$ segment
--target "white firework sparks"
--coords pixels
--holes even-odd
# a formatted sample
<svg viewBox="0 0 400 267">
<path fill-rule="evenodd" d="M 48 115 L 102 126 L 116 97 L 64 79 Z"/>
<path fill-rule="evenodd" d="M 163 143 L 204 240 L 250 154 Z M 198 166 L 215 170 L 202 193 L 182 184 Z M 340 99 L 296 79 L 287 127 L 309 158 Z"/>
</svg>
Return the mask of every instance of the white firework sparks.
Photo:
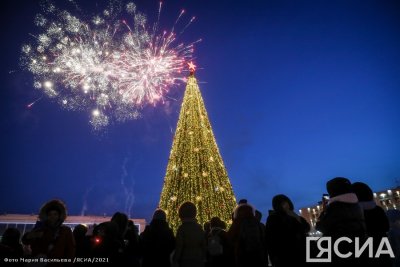
<svg viewBox="0 0 400 267">
<path fill-rule="evenodd" d="M 139 110 L 146 104 L 155 104 L 163 100 L 166 92 L 179 81 L 183 80 L 185 64 L 192 56 L 194 43 L 186 45 L 182 44 L 176 45 L 176 35 L 174 31 L 158 33 L 157 27 L 158 21 L 150 28 L 147 23 L 147 18 L 137 11 L 134 3 L 128 3 L 124 9 L 131 18 L 125 21 L 116 19 L 120 14 L 115 14 L 116 8 L 114 3 L 108 9 L 86 21 L 82 20 L 65 10 L 59 10 L 53 5 L 47 5 L 44 10 L 46 15 L 38 14 L 35 19 L 35 23 L 43 30 L 40 34 L 36 35 L 33 43 L 22 46 L 21 64 L 35 75 L 34 87 L 42 91 L 46 96 L 56 99 L 62 107 L 71 110 L 85 110 L 90 112 L 90 122 L 95 130 L 100 129 L 115 121 L 122 121 L 140 118 Z M 179 15 L 177 22 L 183 13 Z"/>
</svg>

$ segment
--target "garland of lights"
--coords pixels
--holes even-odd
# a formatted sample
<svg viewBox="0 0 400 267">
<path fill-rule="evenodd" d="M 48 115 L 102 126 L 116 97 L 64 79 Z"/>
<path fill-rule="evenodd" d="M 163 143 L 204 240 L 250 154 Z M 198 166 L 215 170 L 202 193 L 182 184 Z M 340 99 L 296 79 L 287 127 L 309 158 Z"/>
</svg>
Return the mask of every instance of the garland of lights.
<svg viewBox="0 0 400 267">
<path fill-rule="evenodd" d="M 178 214 L 179 206 L 186 201 L 191 201 L 197 206 L 197 219 L 201 225 L 213 217 L 217 216 L 228 224 L 231 224 L 231 216 L 236 204 L 236 200 L 213 133 L 199 88 L 194 73 L 194 65 L 190 62 L 191 75 L 189 76 L 170 155 L 159 205 L 160 208 L 166 211 L 169 224 L 175 232 L 181 223 Z"/>
</svg>

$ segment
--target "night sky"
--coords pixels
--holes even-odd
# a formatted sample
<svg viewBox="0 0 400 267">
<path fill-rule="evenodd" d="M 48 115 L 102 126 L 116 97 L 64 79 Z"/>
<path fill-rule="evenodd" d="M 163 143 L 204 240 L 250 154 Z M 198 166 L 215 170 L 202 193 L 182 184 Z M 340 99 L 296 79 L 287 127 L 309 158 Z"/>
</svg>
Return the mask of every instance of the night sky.
<svg viewBox="0 0 400 267">
<path fill-rule="evenodd" d="M 246 198 L 265 214 L 271 207 L 271 200 L 274 195 L 284 193 L 292 199 L 297 209 L 318 202 L 325 191 L 325 182 L 336 176 L 348 177 L 352 181 L 366 181 L 375 191 L 400 186 L 400 1 L 290 1 L 166 0 L 161 17 L 162 25 L 169 29 L 183 7 L 186 11 L 186 20 L 195 15 L 196 20 L 178 40 L 187 43 L 203 38 L 196 46 L 193 59 L 199 68 L 196 74 L 212 126 L 237 199 Z M 30 34 L 39 33 L 33 22 L 35 14 L 40 11 L 39 1 L 24 1 L 8 0 L 1 3 L 1 21 L 0 158 L 1 181 L 0 198 L 0 213 L 36 213 L 44 201 L 54 198 L 64 199 L 71 215 L 87 214 L 110 215 L 117 211 L 130 213 L 132 217 L 149 219 L 158 203 L 173 137 L 185 88 L 185 83 L 171 89 L 167 103 L 145 107 L 140 119 L 109 126 L 105 132 L 94 134 L 88 122 L 89 113 L 62 110 L 58 104 L 45 97 L 28 110 L 26 105 L 43 95 L 32 86 L 33 75 L 19 67 L 21 45 L 31 40 Z M 151 21 L 156 15 L 159 1 L 135 1 L 139 10 L 147 14 Z M 100 12 L 105 5 L 105 1 L 76 1 L 88 15 Z M 55 1 L 58 7 L 66 6 L 67 1 Z"/>
</svg>

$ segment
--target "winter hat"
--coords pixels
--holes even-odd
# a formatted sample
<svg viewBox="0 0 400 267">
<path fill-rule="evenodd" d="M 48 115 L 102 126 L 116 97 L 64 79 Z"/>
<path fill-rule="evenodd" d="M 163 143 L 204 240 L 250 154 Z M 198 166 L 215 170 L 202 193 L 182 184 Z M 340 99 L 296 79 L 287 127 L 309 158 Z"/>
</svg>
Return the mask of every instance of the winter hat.
<svg viewBox="0 0 400 267">
<path fill-rule="evenodd" d="M 361 182 L 357 182 L 352 184 L 352 189 L 353 191 L 357 196 L 360 202 L 365 202 L 372 201 L 374 197 L 373 196 L 373 192 L 370 187 L 366 184 Z"/>
<path fill-rule="evenodd" d="M 161 209 L 156 209 L 153 215 L 153 218 L 151 219 L 155 220 L 159 220 L 166 221 L 166 215 L 165 211 L 164 211 Z"/>
<path fill-rule="evenodd" d="M 281 194 L 274 196 L 272 200 L 272 205 L 274 210 L 277 211 L 282 211 L 282 203 L 287 202 L 289 204 L 290 210 L 293 210 L 294 208 L 292 201 L 285 195 Z"/>
<path fill-rule="evenodd" d="M 337 177 L 328 181 L 326 185 L 327 190 L 331 198 L 336 196 L 354 192 L 352 191 L 351 182 L 346 178 L 341 177 Z"/>
<path fill-rule="evenodd" d="M 179 209 L 179 217 L 182 219 L 193 219 L 196 217 L 197 211 L 196 206 L 191 202 L 186 202 L 182 204 Z"/>
</svg>

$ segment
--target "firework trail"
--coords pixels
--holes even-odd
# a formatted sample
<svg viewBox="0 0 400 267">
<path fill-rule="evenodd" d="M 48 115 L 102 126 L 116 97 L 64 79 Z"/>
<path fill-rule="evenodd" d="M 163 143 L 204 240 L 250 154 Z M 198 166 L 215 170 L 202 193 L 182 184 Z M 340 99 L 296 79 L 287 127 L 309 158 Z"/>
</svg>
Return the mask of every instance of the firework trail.
<svg viewBox="0 0 400 267">
<path fill-rule="evenodd" d="M 127 164 L 129 161 L 129 157 L 125 157 L 122 166 L 121 185 L 123 186 L 125 198 L 125 206 L 124 211 L 128 216 L 130 219 L 132 215 L 131 213 L 133 204 L 134 204 L 135 199 L 134 190 L 134 186 L 135 182 L 134 179 L 128 179 L 129 177 L 127 168 Z"/>
<path fill-rule="evenodd" d="M 191 59 L 195 42 L 188 44 L 177 43 L 177 36 L 174 29 L 184 12 L 180 13 L 170 32 L 158 30 L 162 4 L 159 5 L 157 21 L 151 28 L 148 24 L 146 16 L 139 12 L 134 3 L 128 3 L 123 10 L 120 2 L 112 1 L 102 13 L 94 16 L 90 19 L 84 20 L 65 10 L 60 10 L 54 5 L 48 2 L 43 5 L 43 14 L 38 14 L 35 19 L 35 23 L 40 29 L 40 33 L 33 36 L 34 42 L 22 46 L 21 64 L 34 75 L 34 87 L 40 90 L 44 95 L 55 100 L 65 109 L 91 112 L 90 122 L 95 130 L 101 129 L 110 123 L 139 118 L 142 107 L 148 104 L 154 105 L 159 102 L 163 102 L 165 95 L 172 86 L 183 80 L 187 61 Z M 195 19 L 193 17 L 181 32 Z M 33 106 L 34 102 L 27 106 Z"/>
</svg>

